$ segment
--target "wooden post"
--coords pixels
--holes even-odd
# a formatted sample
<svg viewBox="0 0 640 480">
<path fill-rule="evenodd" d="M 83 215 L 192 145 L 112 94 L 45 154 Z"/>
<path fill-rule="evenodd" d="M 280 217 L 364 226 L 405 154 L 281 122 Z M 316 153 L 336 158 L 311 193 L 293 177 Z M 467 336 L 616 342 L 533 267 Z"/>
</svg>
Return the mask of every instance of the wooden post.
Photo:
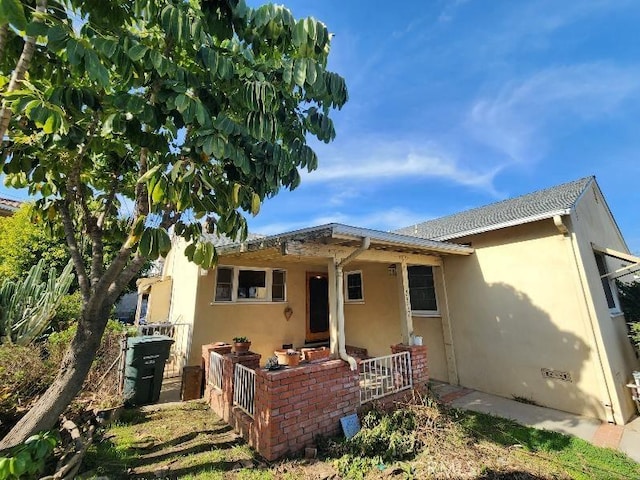
<svg viewBox="0 0 640 480">
<path fill-rule="evenodd" d="M 401 324 L 402 340 L 405 345 L 410 345 L 410 339 L 413 332 L 413 322 L 411 309 L 409 285 L 407 263 L 403 260 L 400 264 L 400 270 L 398 276 L 398 296 L 400 312 L 400 320 Z"/>
<path fill-rule="evenodd" d="M 336 265 L 334 258 L 330 258 L 327 263 L 328 279 L 329 322 L 330 344 L 330 350 L 332 358 L 338 358 L 338 328 L 337 295 Z"/>
</svg>

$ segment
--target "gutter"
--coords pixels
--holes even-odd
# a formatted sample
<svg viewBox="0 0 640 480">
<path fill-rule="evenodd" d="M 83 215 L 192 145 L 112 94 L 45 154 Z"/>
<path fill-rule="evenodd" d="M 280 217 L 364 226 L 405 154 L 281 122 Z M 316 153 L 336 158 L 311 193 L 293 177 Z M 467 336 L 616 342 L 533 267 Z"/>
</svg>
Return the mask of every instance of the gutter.
<svg viewBox="0 0 640 480">
<path fill-rule="evenodd" d="M 356 371 L 358 367 L 355 358 L 347 354 L 346 349 L 345 329 L 344 306 L 344 288 L 343 267 L 349 263 L 363 252 L 369 249 L 371 241 L 370 237 L 363 237 L 361 246 L 355 250 L 345 258 L 340 261 L 335 263 L 336 283 L 337 316 L 338 324 L 338 352 L 341 359 L 348 362 L 352 371 Z"/>
</svg>

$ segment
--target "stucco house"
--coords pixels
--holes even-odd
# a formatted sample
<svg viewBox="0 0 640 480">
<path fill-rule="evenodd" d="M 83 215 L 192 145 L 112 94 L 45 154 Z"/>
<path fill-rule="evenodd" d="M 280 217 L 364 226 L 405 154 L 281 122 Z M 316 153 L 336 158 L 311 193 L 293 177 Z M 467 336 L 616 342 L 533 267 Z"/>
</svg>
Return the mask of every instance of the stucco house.
<svg viewBox="0 0 640 480">
<path fill-rule="evenodd" d="M 508 397 L 523 397 L 545 406 L 624 425 L 637 411 L 627 385 L 640 364 L 627 336 L 626 322 L 619 308 L 614 278 L 634 272 L 640 258 L 631 255 L 594 177 L 589 177 L 388 233 L 333 223 L 266 237 L 253 236 L 243 243 L 217 238 L 219 261 L 217 268 L 205 271 L 188 262 L 183 252 L 186 245 L 177 239 L 165 262 L 162 278 L 144 286 L 151 312 L 172 322 L 189 324 L 191 335 L 187 364 L 201 364 L 201 345 L 245 335 L 252 340 L 252 351 L 262 355 L 261 364 L 285 343 L 298 347 L 326 344 L 335 359 L 343 359 L 353 370 L 360 367 L 354 356 L 378 357 L 388 355 L 390 345 L 415 343 L 416 337 L 423 337 L 430 378 Z"/>
</svg>

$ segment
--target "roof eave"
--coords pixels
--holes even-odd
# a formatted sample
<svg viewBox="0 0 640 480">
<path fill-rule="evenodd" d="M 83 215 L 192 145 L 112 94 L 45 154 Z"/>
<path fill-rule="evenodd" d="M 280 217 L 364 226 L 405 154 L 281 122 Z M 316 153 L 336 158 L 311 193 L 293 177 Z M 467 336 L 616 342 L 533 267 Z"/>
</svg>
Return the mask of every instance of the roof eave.
<svg viewBox="0 0 640 480">
<path fill-rule="evenodd" d="M 372 230 L 336 224 L 330 224 L 317 227 L 309 228 L 256 240 L 226 245 L 217 248 L 219 255 L 242 253 L 278 247 L 284 242 L 292 239 L 313 240 L 321 238 L 326 238 L 358 241 L 364 237 L 368 237 L 376 244 L 399 248 L 410 248 L 422 251 L 426 254 L 433 253 L 445 254 L 470 255 L 475 251 L 472 247 L 453 244 L 445 244 L 439 241 L 397 234 L 389 234 Z"/>
<path fill-rule="evenodd" d="M 433 237 L 432 240 L 441 241 L 446 241 L 478 234 L 501 229 L 548 219 L 552 218 L 557 215 L 564 216 L 570 214 L 572 209 L 568 208 L 569 209 L 562 209 L 531 216 L 497 224 L 447 235 Z"/>
</svg>

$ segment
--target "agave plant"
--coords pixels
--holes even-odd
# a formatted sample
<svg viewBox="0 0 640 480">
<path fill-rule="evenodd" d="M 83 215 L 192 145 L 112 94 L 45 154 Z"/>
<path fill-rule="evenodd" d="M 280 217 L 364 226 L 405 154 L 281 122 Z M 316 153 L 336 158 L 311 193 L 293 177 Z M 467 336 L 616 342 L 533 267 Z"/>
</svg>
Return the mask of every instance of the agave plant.
<svg viewBox="0 0 640 480">
<path fill-rule="evenodd" d="M 68 292 L 74 277 L 72 261 L 68 263 L 59 277 L 54 267 L 49 270 L 48 279 L 44 280 L 45 263 L 42 259 L 31 268 L 25 278 L 17 281 L 5 279 L 0 286 L 0 343 L 10 343 L 20 345 L 26 345 L 34 341 L 45 331 L 50 324 L 62 299 Z"/>
</svg>

